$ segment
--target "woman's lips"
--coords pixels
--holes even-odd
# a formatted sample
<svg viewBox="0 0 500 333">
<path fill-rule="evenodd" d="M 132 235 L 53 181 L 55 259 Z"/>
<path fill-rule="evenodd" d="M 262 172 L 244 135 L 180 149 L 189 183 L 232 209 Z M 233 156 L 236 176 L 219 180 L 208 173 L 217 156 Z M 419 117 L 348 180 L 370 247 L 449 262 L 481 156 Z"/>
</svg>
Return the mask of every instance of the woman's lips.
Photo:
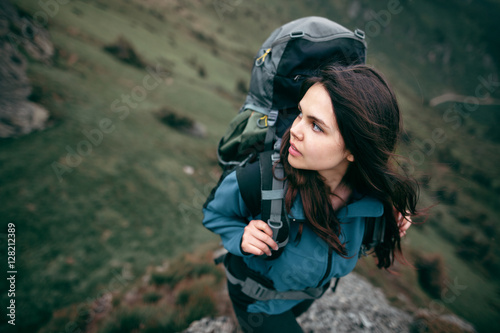
<svg viewBox="0 0 500 333">
<path fill-rule="evenodd" d="M 303 155 L 298 150 L 293 143 L 291 143 L 289 149 L 289 153 L 293 156 L 297 157 Z"/>
</svg>

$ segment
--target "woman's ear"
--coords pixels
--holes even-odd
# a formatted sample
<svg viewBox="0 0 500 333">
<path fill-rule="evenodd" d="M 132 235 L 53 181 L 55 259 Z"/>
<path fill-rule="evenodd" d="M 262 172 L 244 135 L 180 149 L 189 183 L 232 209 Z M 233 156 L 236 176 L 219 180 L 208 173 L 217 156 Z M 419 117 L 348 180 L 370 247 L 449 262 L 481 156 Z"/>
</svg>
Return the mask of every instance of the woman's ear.
<svg viewBox="0 0 500 333">
<path fill-rule="evenodd" d="M 354 157 L 350 152 L 347 156 L 347 160 L 350 162 L 354 162 L 355 161 Z"/>
</svg>

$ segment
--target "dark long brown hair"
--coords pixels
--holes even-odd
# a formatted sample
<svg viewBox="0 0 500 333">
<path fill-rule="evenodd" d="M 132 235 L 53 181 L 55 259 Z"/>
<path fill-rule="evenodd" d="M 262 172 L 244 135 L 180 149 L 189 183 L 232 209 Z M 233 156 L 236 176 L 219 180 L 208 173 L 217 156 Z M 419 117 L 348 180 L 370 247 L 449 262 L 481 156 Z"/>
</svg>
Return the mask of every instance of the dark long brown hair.
<svg viewBox="0 0 500 333">
<path fill-rule="evenodd" d="M 419 190 L 417 182 L 397 167 L 395 150 L 402 128 L 402 120 L 395 94 L 380 73 L 367 65 L 356 65 L 349 67 L 326 66 L 315 75 L 306 79 L 302 85 L 300 100 L 312 85 L 320 83 L 330 95 L 336 120 L 347 150 L 354 156 L 354 162 L 350 163 L 342 183 L 359 193 L 377 198 L 383 203 L 386 222 L 386 229 L 383 242 L 375 248 L 378 268 L 387 268 L 393 264 L 396 253 L 402 256 L 398 223 L 393 212 L 393 208 L 405 216 L 417 214 L 417 205 Z M 285 198 L 286 207 L 289 212 L 296 196 L 300 192 L 306 218 L 315 232 L 333 248 L 335 252 L 343 256 L 347 256 L 345 245 L 340 242 L 341 225 L 331 205 L 329 188 L 317 171 L 295 169 L 288 162 L 288 150 L 290 146 L 290 129 L 283 134 L 280 160 L 284 166 L 288 187 Z"/>
</svg>

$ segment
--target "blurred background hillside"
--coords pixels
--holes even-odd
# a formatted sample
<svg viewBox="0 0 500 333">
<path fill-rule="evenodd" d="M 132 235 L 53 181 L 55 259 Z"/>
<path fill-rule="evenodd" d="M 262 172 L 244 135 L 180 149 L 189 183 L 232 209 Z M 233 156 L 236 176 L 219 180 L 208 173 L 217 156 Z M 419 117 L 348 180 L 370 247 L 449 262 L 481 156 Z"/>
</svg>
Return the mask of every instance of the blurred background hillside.
<svg viewBox="0 0 500 333">
<path fill-rule="evenodd" d="M 1 116 L 0 171 L 1 263 L 7 265 L 7 224 L 16 224 L 16 328 L 20 332 L 121 331 L 117 322 L 165 315 L 158 331 L 183 329 L 186 322 L 222 311 L 214 302 L 211 289 L 224 279 L 204 255 L 217 245 L 218 238 L 203 228 L 201 206 L 220 176 L 215 146 L 246 97 L 254 55 L 273 29 L 293 19 L 313 15 L 327 17 L 351 29 L 365 29 L 368 45 L 368 63 L 383 71 L 396 90 L 403 113 L 406 132 L 398 153 L 408 157 L 415 167 L 409 169 L 422 184 L 422 206 L 435 205 L 425 223 L 411 228 L 404 243 L 407 256 L 417 269 L 397 265 L 398 277 L 377 269 L 370 258 L 363 259 L 356 270 L 381 287 L 394 304 L 409 311 L 419 308 L 453 312 L 473 323 L 479 332 L 495 331 L 500 318 L 500 246 L 496 240 L 499 234 L 500 192 L 500 83 L 499 72 L 500 46 L 496 35 L 500 30 L 500 0 L 421 0 L 245 1 L 241 0 L 181 1 L 139 0 L 11 0 L 16 11 L 1 18 L 1 42 L 9 57 L 2 55 L 2 62 L 14 65 L 20 83 L 16 90 L 2 82 L 3 110 L 18 110 L 9 103 L 26 98 L 22 108 L 33 115 L 27 122 Z M 0 305 L 4 310 L 9 301 L 5 267 L 0 270 Z M 130 290 L 138 290 L 144 276 L 156 287 L 144 287 L 139 300 L 130 298 Z M 197 277 L 211 275 L 196 286 L 181 280 L 185 277 Z M 1 316 L 0 332 L 17 331 Z M 165 300 L 174 288 L 180 288 L 173 306 Z"/>
</svg>

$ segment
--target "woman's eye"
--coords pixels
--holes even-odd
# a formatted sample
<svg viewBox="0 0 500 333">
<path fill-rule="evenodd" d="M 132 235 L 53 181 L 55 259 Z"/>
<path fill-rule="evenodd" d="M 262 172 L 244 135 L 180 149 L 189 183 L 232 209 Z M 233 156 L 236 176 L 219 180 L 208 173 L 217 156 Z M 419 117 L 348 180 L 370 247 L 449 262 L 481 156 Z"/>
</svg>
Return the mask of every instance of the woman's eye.
<svg viewBox="0 0 500 333">
<path fill-rule="evenodd" d="M 322 132 L 322 130 L 317 124 L 313 123 L 313 130 L 317 132 Z"/>
</svg>

